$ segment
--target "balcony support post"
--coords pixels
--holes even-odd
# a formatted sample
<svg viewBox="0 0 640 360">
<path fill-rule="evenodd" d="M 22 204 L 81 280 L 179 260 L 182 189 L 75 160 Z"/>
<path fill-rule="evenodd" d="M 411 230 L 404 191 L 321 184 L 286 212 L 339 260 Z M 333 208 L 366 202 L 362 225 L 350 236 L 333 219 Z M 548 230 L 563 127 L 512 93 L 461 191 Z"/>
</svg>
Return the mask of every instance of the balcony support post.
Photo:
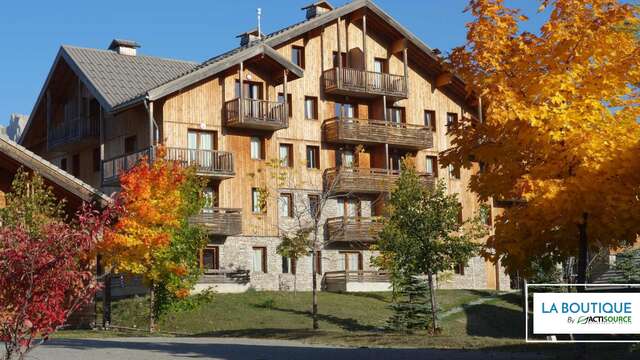
<svg viewBox="0 0 640 360">
<path fill-rule="evenodd" d="M 407 93 L 408 95 L 408 60 L 407 47 L 406 45 L 403 49 L 403 55 L 404 75 L 404 79 L 405 89 L 404 89 Z"/>
<path fill-rule="evenodd" d="M 103 115 L 102 106 L 99 106 L 99 141 L 100 163 L 100 175 L 101 183 L 104 178 L 104 170 L 105 150 L 105 134 L 104 127 L 105 129 Z"/>
<path fill-rule="evenodd" d="M 341 17 L 338 17 L 337 22 L 337 45 L 338 53 L 337 51 L 338 65 L 338 70 L 336 76 L 336 84 L 339 89 L 342 85 L 342 65 L 343 67 L 342 61 L 341 40 L 340 31 L 341 21 Z"/>
<path fill-rule="evenodd" d="M 243 80 L 243 74 L 244 70 L 243 66 L 243 62 L 241 61 L 239 65 L 239 93 L 238 114 L 238 122 L 243 124 L 244 120 L 243 105 L 244 100 L 244 96 L 243 91 L 244 93 Z"/>
<path fill-rule="evenodd" d="M 288 106 L 287 85 L 287 76 L 288 70 L 284 69 L 283 80 L 283 87 L 284 107 L 284 121 L 288 126 L 288 116 L 289 118 L 288 110 Z"/>
<path fill-rule="evenodd" d="M 363 40 L 362 38 L 363 46 L 363 58 L 364 80 L 365 84 L 364 82 L 365 89 L 369 89 L 368 73 L 367 70 L 368 69 L 367 62 L 367 40 L 366 42 L 367 33 L 366 14 L 364 14 L 362 19 L 363 23 Z"/>
<path fill-rule="evenodd" d="M 389 165 L 389 148 L 388 143 L 385 143 L 385 167 L 388 172 L 390 168 Z M 383 108 L 384 118 L 385 124 L 386 124 L 388 120 L 386 95 L 383 95 Z"/>
<path fill-rule="evenodd" d="M 153 102 L 149 100 L 148 106 L 148 110 L 147 108 L 148 114 L 149 135 L 149 146 L 150 148 L 154 146 L 154 131 L 153 110 Z"/>
</svg>

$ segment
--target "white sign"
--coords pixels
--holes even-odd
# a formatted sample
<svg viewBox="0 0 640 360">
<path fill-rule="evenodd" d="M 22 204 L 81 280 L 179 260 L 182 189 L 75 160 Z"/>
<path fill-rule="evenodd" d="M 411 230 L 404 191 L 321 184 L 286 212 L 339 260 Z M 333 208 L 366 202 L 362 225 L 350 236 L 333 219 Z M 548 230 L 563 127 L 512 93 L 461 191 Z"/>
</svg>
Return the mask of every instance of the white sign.
<svg viewBox="0 0 640 360">
<path fill-rule="evenodd" d="M 533 334 L 640 334 L 640 293 L 534 293 L 533 330 Z"/>
</svg>

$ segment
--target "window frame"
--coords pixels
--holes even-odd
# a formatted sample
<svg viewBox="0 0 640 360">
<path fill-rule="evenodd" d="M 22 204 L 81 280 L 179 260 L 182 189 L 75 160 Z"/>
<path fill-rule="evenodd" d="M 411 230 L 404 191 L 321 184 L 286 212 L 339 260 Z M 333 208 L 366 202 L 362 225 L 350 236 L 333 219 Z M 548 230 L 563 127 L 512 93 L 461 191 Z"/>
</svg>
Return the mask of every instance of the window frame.
<svg viewBox="0 0 640 360">
<path fill-rule="evenodd" d="M 306 152 L 306 161 L 307 169 L 320 169 L 320 147 L 316 145 L 308 145 L 307 144 L 305 154 Z"/>
<path fill-rule="evenodd" d="M 251 209 L 253 214 L 263 214 L 265 213 L 265 209 L 260 208 L 259 198 L 260 194 L 259 188 L 255 187 L 251 187 L 251 203 L 252 207 Z"/>
<path fill-rule="evenodd" d="M 250 156 L 251 160 L 265 160 L 266 156 L 265 155 L 265 139 L 261 137 L 257 136 L 251 136 L 250 139 Z M 253 151 L 253 147 L 254 141 L 256 138 L 258 141 L 258 148 L 257 146 L 258 156 L 254 157 Z"/>
<path fill-rule="evenodd" d="M 252 262 L 251 271 L 253 272 L 257 272 L 255 269 L 255 263 L 253 262 L 255 258 L 255 251 L 257 250 L 261 251 L 261 273 L 266 274 L 268 273 L 267 259 L 267 247 L 265 246 L 255 246 L 253 247 L 252 248 Z"/>
<path fill-rule="evenodd" d="M 220 247 L 218 246 L 207 245 L 207 246 L 200 250 L 200 268 L 205 274 L 208 270 L 211 271 L 220 270 Z M 213 268 L 205 268 L 204 257 L 206 251 L 211 251 L 213 254 Z"/>
<path fill-rule="evenodd" d="M 459 118 L 458 117 L 458 113 L 448 112 L 447 111 L 446 123 L 447 127 L 451 127 L 450 126 L 457 123 Z"/>
<path fill-rule="evenodd" d="M 288 118 L 292 118 L 293 117 L 292 94 L 288 92 L 286 100 L 287 104 L 288 112 Z M 277 97 L 277 102 L 282 103 L 286 102 L 285 101 L 284 93 L 282 92 L 278 92 Z"/>
<path fill-rule="evenodd" d="M 429 175 L 436 177 L 438 176 L 438 157 L 433 155 L 426 155 L 425 160 L 425 172 Z M 429 163 L 429 160 L 433 161 L 432 162 L 432 172 L 429 172 L 427 164 Z"/>
<path fill-rule="evenodd" d="M 278 149 L 278 156 L 279 162 L 281 167 L 293 168 L 294 161 L 293 150 L 293 144 L 291 143 L 280 143 Z M 282 156 L 282 151 L 283 147 L 287 149 L 287 159 L 286 163 L 283 161 Z"/>
<path fill-rule="evenodd" d="M 320 196 L 317 194 L 308 194 L 309 212 L 311 217 L 314 218 L 318 213 L 319 208 L 320 204 Z M 312 207 L 313 202 L 316 205 Z M 316 199 L 314 200 L 312 202 L 312 199 Z"/>
<path fill-rule="evenodd" d="M 101 156 L 101 148 L 97 147 L 93 149 L 92 158 L 93 164 L 93 171 L 96 172 L 100 172 L 102 163 Z"/>
<path fill-rule="evenodd" d="M 292 45 L 291 50 L 291 62 L 296 65 L 303 69 L 305 68 L 305 50 L 304 46 L 294 45 Z M 297 62 L 295 58 L 294 60 L 294 55 L 296 52 L 298 53 Z"/>
<path fill-rule="evenodd" d="M 465 274 L 465 270 L 466 264 L 462 263 L 458 263 L 454 265 L 454 269 L 453 270 L 456 275 L 464 276 Z"/>
<path fill-rule="evenodd" d="M 305 96 L 304 101 L 304 118 L 307 120 L 317 120 L 319 119 L 318 110 L 318 97 L 314 96 Z M 307 105 L 309 101 L 311 102 L 312 106 L 311 113 L 311 117 L 308 117 L 307 110 Z"/>
<path fill-rule="evenodd" d="M 278 211 L 280 217 L 293 218 L 294 213 L 293 208 L 293 193 L 285 192 L 283 192 L 279 194 L 279 207 Z M 281 212 L 282 207 L 281 201 L 282 203 L 283 199 L 286 199 L 287 203 L 287 211 L 286 215 Z"/>
<path fill-rule="evenodd" d="M 430 110 L 426 109 L 425 111 L 424 109 L 424 126 L 430 128 L 434 133 L 436 130 L 437 123 L 436 118 L 436 114 L 435 110 Z M 427 125 L 427 114 L 428 114 L 430 118 L 429 125 Z"/>
</svg>

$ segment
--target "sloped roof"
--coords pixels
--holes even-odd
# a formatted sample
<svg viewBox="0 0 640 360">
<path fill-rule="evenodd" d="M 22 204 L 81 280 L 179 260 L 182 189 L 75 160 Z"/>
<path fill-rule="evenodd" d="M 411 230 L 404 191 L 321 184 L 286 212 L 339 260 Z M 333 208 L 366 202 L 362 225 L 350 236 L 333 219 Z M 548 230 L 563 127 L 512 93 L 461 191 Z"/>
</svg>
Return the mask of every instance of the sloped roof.
<svg viewBox="0 0 640 360">
<path fill-rule="evenodd" d="M 110 197 L 98 190 L 59 168 L 22 146 L 0 134 L 0 157 L 6 157 L 27 168 L 38 173 L 39 175 L 63 189 L 76 196 L 81 200 L 87 202 L 96 201 L 102 205 L 106 205 L 112 201 Z"/>
<path fill-rule="evenodd" d="M 95 95 L 102 97 L 106 110 L 111 110 L 117 106 L 142 96 L 149 90 L 197 66 L 197 63 L 140 55 L 132 56 L 119 54 L 113 51 L 78 47 L 62 45 L 63 56 L 69 60 L 69 65 L 81 76 L 85 77 L 87 86 L 95 88 Z"/>
</svg>

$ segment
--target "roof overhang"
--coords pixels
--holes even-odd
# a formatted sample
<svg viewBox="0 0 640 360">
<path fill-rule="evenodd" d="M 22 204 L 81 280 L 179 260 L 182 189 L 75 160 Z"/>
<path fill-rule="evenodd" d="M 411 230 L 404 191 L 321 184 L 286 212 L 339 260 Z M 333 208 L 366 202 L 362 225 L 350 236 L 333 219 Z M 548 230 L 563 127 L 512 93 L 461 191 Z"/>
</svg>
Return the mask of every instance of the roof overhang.
<svg viewBox="0 0 640 360">
<path fill-rule="evenodd" d="M 175 92 L 237 65 L 242 62 L 252 59 L 259 56 L 264 56 L 270 58 L 284 70 L 288 70 L 291 81 L 304 76 L 304 70 L 286 59 L 270 46 L 262 43 L 249 47 L 232 55 L 225 59 L 199 69 L 167 83 L 149 91 L 147 97 L 149 100 L 153 101 Z"/>
<path fill-rule="evenodd" d="M 100 191 L 62 170 L 29 150 L 5 137 L 0 136 L 0 156 L 1 164 L 12 164 L 12 170 L 23 167 L 37 173 L 50 183 L 54 184 L 61 190 L 74 196 L 81 202 L 94 202 L 102 206 L 112 203 L 112 199 Z"/>
</svg>

